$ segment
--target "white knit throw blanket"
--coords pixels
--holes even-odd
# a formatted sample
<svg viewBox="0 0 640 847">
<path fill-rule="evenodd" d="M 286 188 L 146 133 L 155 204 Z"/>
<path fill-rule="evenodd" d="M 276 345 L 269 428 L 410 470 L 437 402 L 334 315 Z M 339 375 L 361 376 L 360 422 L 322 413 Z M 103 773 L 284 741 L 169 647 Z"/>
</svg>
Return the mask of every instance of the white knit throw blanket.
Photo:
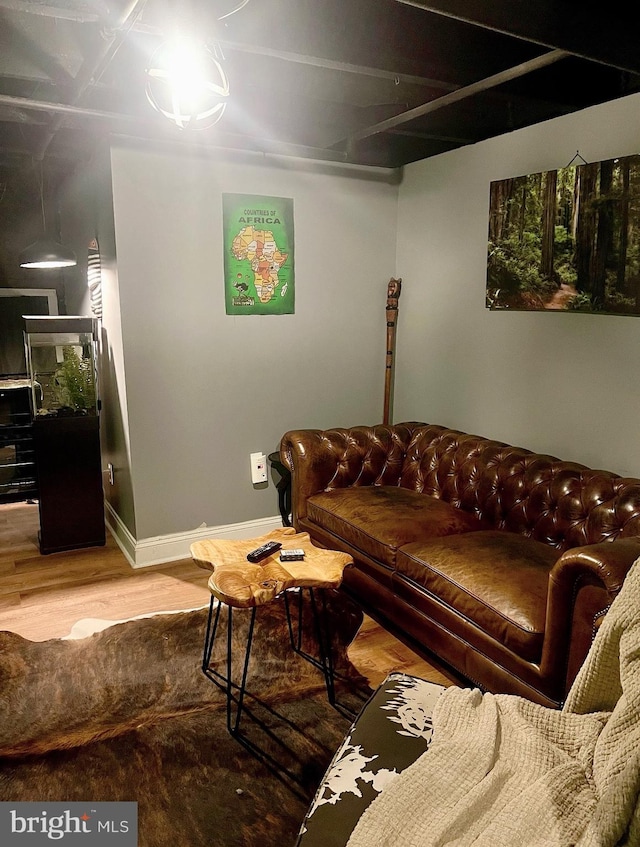
<svg viewBox="0 0 640 847">
<path fill-rule="evenodd" d="M 434 734 L 430 748 L 387 787 L 363 814 L 348 843 L 348 847 L 432 847 L 443 845 L 491 847 L 602 847 L 640 845 L 640 558 L 630 570 L 622 589 L 609 610 L 561 711 L 544 708 L 517 696 L 482 694 L 477 690 L 449 688 L 440 697 L 433 716 Z"/>
</svg>

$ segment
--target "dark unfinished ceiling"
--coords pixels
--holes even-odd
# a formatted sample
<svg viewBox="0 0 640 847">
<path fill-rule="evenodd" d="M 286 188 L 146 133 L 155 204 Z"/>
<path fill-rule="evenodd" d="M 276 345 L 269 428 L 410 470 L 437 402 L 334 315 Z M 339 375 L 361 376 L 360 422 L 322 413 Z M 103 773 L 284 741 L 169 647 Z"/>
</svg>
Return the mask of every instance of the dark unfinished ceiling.
<svg viewBox="0 0 640 847">
<path fill-rule="evenodd" d="M 0 0 L 0 164 L 5 167 L 39 159 L 55 159 L 64 167 L 89 156 L 97 140 L 112 132 L 143 138 L 186 141 L 191 144 L 265 152 L 393 168 L 640 90 L 640 52 L 627 4 L 609 4 L 597 15 L 588 4 L 551 0 L 497 0 L 491 3 L 468 0 L 199 0 L 190 3 L 164 0 Z M 217 44 L 229 80 L 230 100 L 222 119 L 209 129 L 180 129 L 154 111 L 145 96 L 145 71 L 155 50 L 177 24 Z"/>
</svg>

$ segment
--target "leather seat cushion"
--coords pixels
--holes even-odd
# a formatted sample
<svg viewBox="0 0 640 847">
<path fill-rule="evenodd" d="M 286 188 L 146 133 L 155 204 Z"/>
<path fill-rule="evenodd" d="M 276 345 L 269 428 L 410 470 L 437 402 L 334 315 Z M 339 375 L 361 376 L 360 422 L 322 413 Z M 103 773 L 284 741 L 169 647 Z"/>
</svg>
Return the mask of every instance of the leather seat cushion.
<svg viewBox="0 0 640 847">
<path fill-rule="evenodd" d="M 544 634 L 549 573 L 559 555 L 557 550 L 535 540 L 507 531 L 491 530 L 409 543 L 398 551 L 395 572 L 422 587 L 511 650 L 529 661 L 540 661 Z"/>
<path fill-rule="evenodd" d="M 476 517 L 436 498 L 406 489 L 393 486 L 363 486 L 330 490 L 310 497 L 307 503 L 309 520 L 339 537 L 355 548 L 393 568 L 395 564 L 397 549 L 406 543 L 480 529 L 482 525 Z"/>
</svg>

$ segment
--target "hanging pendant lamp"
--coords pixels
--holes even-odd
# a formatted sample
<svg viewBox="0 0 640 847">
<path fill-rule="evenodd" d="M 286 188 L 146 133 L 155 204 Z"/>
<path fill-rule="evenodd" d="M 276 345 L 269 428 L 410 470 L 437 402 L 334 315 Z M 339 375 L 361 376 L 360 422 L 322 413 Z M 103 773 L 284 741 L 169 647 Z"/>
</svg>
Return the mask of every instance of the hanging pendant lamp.
<svg viewBox="0 0 640 847">
<path fill-rule="evenodd" d="M 46 223 L 44 203 L 43 174 L 43 168 L 42 161 L 40 161 L 39 180 L 39 186 L 43 228 L 45 236 L 25 248 L 19 255 L 19 266 L 26 268 L 51 269 L 75 266 L 77 262 L 76 255 L 72 250 L 53 239 L 46 237 Z"/>
<path fill-rule="evenodd" d="M 28 246 L 20 253 L 19 260 L 20 266 L 26 268 L 59 268 L 75 266 L 78 262 L 75 253 L 69 248 L 52 239 L 41 239 Z"/>
</svg>

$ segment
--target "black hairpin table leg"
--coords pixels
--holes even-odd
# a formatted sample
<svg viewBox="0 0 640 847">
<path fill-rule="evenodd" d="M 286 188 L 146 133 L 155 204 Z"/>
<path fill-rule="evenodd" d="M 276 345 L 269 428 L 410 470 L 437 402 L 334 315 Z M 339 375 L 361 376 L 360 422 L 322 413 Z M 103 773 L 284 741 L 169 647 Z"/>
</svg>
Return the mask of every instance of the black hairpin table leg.
<svg viewBox="0 0 640 847">
<path fill-rule="evenodd" d="M 321 601 L 319 610 L 316 597 L 316 593 L 312 587 L 308 589 L 312 614 L 314 619 L 315 630 L 318 643 L 318 657 L 314 656 L 302 649 L 302 622 L 304 589 L 298 588 L 299 600 L 297 618 L 297 632 L 294 631 L 289 600 L 289 591 L 284 593 L 285 608 L 292 650 L 320 670 L 324 676 L 328 699 L 331 705 L 344 715 L 351 718 L 358 713 L 354 710 L 337 702 L 335 690 L 335 669 L 333 661 L 332 639 L 329 615 L 326 602 L 326 594 L 324 590 L 320 589 Z"/>
<path fill-rule="evenodd" d="M 221 674 L 210 666 L 212 651 L 218 627 L 222 603 L 218 602 L 214 616 L 213 610 L 217 600 L 213 597 L 211 599 L 205 639 L 202 666 L 203 673 L 224 691 L 226 696 L 227 726 L 229 733 L 234 736 L 238 733 L 246 688 L 246 682 L 254 629 L 257 607 L 252 607 L 242 669 L 240 684 L 235 683 L 232 678 L 233 658 L 233 610 L 232 606 L 226 606 L 227 614 L 226 675 Z M 233 715 L 233 705 L 234 701 L 236 705 L 235 719 Z"/>
</svg>

